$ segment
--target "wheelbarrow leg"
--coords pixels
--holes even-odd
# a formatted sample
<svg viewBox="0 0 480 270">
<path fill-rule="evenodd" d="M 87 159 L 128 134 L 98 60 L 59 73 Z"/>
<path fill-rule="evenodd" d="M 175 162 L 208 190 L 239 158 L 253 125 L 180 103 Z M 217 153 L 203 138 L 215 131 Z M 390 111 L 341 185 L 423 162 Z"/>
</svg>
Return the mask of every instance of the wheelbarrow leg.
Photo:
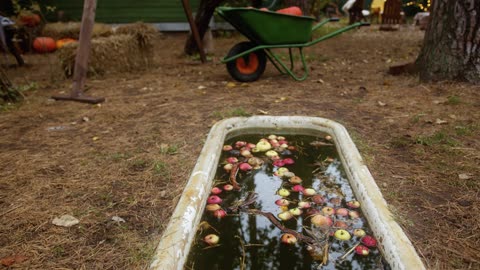
<svg viewBox="0 0 480 270">
<path fill-rule="evenodd" d="M 280 73 L 289 75 L 293 78 L 298 81 L 302 81 L 306 79 L 308 76 L 308 71 L 305 59 L 303 52 L 303 47 L 298 47 L 300 56 L 301 56 L 302 65 L 304 72 L 303 76 L 296 76 L 293 72 L 293 67 L 294 65 L 293 60 L 293 56 L 291 50 L 291 48 L 289 48 L 290 58 L 290 68 L 287 67 L 276 54 L 272 53 L 270 49 L 266 49 L 265 51 L 267 55 L 268 58 L 277 69 Z"/>
</svg>

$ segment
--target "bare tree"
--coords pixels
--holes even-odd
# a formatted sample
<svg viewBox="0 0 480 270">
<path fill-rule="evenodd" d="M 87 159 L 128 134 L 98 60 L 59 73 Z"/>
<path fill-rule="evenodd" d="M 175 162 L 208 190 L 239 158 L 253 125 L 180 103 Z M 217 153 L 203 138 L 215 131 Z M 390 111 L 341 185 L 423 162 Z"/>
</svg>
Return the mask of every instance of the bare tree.
<svg viewBox="0 0 480 270">
<path fill-rule="evenodd" d="M 451 80 L 467 81 L 475 83 L 480 83 L 480 1 L 476 0 L 434 0 L 433 5 L 431 19 L 426 31 L 425 36 L 424 43 L 416 63 L 417 70 L 419 71 L 421 80 L 428 81 Z"/>
</svg>

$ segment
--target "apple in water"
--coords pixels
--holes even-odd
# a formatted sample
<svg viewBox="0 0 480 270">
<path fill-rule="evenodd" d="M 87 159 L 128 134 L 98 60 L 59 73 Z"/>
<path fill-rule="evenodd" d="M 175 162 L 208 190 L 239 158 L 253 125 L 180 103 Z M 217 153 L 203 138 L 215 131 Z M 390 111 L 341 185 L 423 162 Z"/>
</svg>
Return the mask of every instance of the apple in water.
<svg viewBox="0 0 480 270">
<path fill-rule="evenodd" d="M 279 199 L 275 201 L 275 204 L 279 206 L 288 206 L 290 202 L 288 200 L 284 199 Z"/>
<path fill-rule="evenodd" d="M 290 191 L 286 190 L 288 189 L 282 188 L 278 190 L 277 194 L 283 197 L 286 197 L 290 195 Z"/>
<path fill-rule="evenodd" d="M 217 195 L 221 193 L 222 191 L 221 189 L 217 187 L 213 187 L 211 191 L 212 194 Z"/>
<path fill-rule="evenodd" d="M 321 212 L 322 210 L 322 214 L 323 213 L 326 215 L 334 215 L 335 213 L 335 209 L 331 207 L 325 206 L 327 207 L 322 208 Z"/>
<path fill-rule="evenodd" d="M 362 237 L 366 235 L 366 233 L 363 229 L 357 228 L 356 230 L 355 228 L 353 232 L 354 236 L 358 237 Z"/>
<path fill-rule="evenodd" d="M 349 215 L 351 219 L 356 219 L 360 217 L 360 214 L 356 211 L 351 211 L 350 210 Z"/>
<path fill-rule="evenodd" d="M 220 219 L 226 216 L 226 214 L 225 210 L 221 209 L 219 209 L 215 211 L 214 210 L 213 214 L 216 218 Z"/>
<path fill-rule="evenodd" d="M 207 198 L 207 203 L 210 204 L 218 204 L 222 202 L 222 199 L 216 195 L 212 195 Z"/>
<path fill-rule="evenodd" d="M 221 209 L 221 206 L 218 204 L 209 204 L 206 206 L 206 210 L 209 211 L 213 212 L 214 211 Z"/>
<path fill-rule="evenodd" d="M 281 237 L 281 242 L 287 244 L 295 244 L 297 242 L 297 238 L 292 234 L 288 233 L 284 233 Z"/>
<path fill-rule="evenodd" d="M 292 191 L 297 192 L 302 192 L 304 189 L 304 187 L 300 185 L 296 185 L 292 187 Z"/>
<path fill-rule="evenodd" d="M 366 246 L 360 245 L 355 248 L 355 253 L 359 255 L 366 256 L 369 254 L 369 250 Z"/>
<path fill-rule="evenodd" d="M 220 240 L 219 236 L 218 236 L 215 234 L 210 234 L 206 236 L 205 236 L 203 240 L 205 240 L 203 241 L 209 245 L 214 245 L 218 244 L 219 240 Z"/>
<path fill-rule="evenodd" d="M 301 178 L 297 176 L 295 176 L 291 177 L 288 181 L 292 184 L 297 185 L 295 184 L 300 184 L 302 183 L 302 179 Z"/>
<path fill-rule="evenodd" d="M 312 196 L 316 194 L 316 191 L 312 188 L 305 188 L 302 193 L 303 195 L 308 196 Z"/>
<path fill-rule="evenodd" d="M 261 140 L 256 144 L 255 149 L 259 151 L 260 152 L 265 152 L 271 149 L 271 145 L 267 140 L 263 139 L 264 140 Z"/>
<path fill-rule="evenodd" d="M 318 227 L 328 227 L 332 226 L 333 222 L 331 218 L 320 214 L 315 214 L 311 219 L 311 223 Z"/>
<path fill-rule="evenodd" d="M 301 201 L 298 203 L 298 207 L 304 209 L 310 208 L 311 207 L 311 203 L 306 201 Z"/>
<path fill-rule="evenodd" d="M 233 186 L 231 184 L 227 184 L 223 186 L 223 188 L 225 191 L 229 191 L 233 190 Z"/>
<path fill-rule="evenodd" d="M 360 203 L 358 201 L 354 200 L 353 200 L 351 201 L 350 201 L 346 203 L 349 208 L 355 209 L 360 207 Z"/>
<path fill-rule="evenodd" d="M 347 241 L 351 239 L 351 236 L 349 232 L 343 229 L 338 229 L 334 234 L 335 238 L 342 241 Z"/>
<path fill-rule="evenodd" d="M 224 145 L 223 147 L 223 151 L 230 151 L 234 148 L 232 146 L 228 145 Z"/>
<path fill-rule="evenodd" d="M 364 236 L 361 240 L 361 241 L 365 246 L 370 247 L 375 247 L 377 246 L 377 242 L 375 238 L 371 236 L 368 235 Z"/>
<path fill-rule="evenodd" d="M 303 213 L 301 209 L 297 207 L 295 208 L 293 208 L 289 210 L 294 216 L 298 216 L 302 214 Z"/>
<path fill-rule="evenodd" d="M 278 216 L 281 220 L 285 221 L 290 219 L 293 218 L 293 214 L 289 211 L 285 211 L 283 212 L 278 214 Z"/>
<path fill-rule="evenodd" d="M 343 216 L 344 217 L 349 215 L 349 210 L 345 208 L 338 208 L 336 211 L 336 215 L 341 216 Z"/>
</svg>

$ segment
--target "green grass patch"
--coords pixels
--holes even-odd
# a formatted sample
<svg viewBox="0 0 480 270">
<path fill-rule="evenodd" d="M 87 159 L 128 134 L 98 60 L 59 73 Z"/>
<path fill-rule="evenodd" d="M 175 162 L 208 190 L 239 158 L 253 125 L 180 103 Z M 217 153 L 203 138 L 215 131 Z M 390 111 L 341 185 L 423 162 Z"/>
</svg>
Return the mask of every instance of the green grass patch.
<svg viewBox="0 0 480 270">
<path fill-rule="evenodd" d="M 462 103 L 462 102 L 459 96 L 453 95 L 451 96 L 449 96 L 447 100 L 447 104 L 452 105 L 457 105 L 461 103 Z"/>
<path fill-rule="evenodd" d="M 425 136 L 421 135 L 417 137 L 415 142 L 418 144 L 426 146 L 443 145 L 452 146 L 450 147 L 458 146 L 459 144 L 453 137 L 446 132 L 444 131 L 438 131 L 434 133 L 435 134 Z"/>
<path fill-rule="evenodd" d="M 175 144 L 171 145 L 166 144 L 162 144 L 160 147 L 160 153 L 166 155 L 174 155 L 178 153 L 178 149 L 179 149 L 178 145 Z"/>
</svg>

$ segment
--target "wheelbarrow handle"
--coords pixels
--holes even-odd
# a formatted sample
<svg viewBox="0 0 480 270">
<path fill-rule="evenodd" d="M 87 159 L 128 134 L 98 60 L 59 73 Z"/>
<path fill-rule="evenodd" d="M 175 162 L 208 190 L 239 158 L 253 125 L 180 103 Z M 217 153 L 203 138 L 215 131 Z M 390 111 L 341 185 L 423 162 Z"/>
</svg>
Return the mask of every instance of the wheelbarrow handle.
<svg viewBox="0 0 480 270">
<path fill-rule="evenodd" d="M 333 22 L 337 22 L 341 20 L 337 17 L 333 17 L 328 19 L 330 20 L 328 21 Z"/>
<path fill-rule="evenodd" d="M 312 27 L 312 32 L 321 27 L 327 23 L 333 21 L 335 21 L 335 18 L 330 18 L 326 19 L 318 23 Z M 337 18 L 336 18 L 337 20 L 339 19 Z"/>
<path fill-rule="evenodd" d="M 362 22 L 360 26 L 361 27 L 367 26 L 371 26 L 371 23 L 367 22 Z"/>
</svg>

